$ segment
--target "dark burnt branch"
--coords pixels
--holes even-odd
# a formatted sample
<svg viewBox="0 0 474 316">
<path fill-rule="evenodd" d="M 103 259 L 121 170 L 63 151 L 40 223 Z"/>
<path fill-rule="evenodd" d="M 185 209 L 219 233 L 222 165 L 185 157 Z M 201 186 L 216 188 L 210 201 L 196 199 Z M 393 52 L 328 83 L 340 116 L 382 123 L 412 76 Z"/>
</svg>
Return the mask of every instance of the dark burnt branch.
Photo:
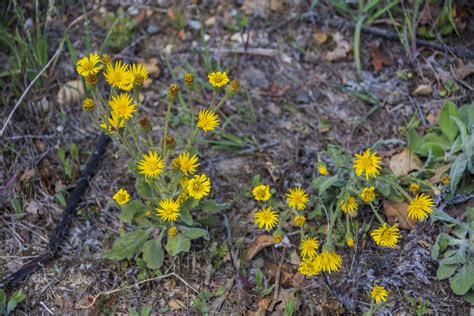
<svg viewBox="0 0 474 316">
<path fill-rule="evenodd" d="M 27 278 L 33 273 L 42 267 L 48 262 L 55 257 L 64 238 L 68 230 L 70 222 L 74 215 L 75 210 L 90 182 L 98 166 L 100 159 L 104 152 L 106 147 L 110 140 L 110 137 L 105 134 L 101 134 L 89 159 L 75 187 L 70 196 L 66 207 L 62 214 L 60 222 L 57 225 L 53 235 L 50 238 L 47 248 L 43 253 L 24 265 L 18 270 L 7 277 L 0 283 L 0 287 L 10 288 L 15 286 Z"/>
</svg>

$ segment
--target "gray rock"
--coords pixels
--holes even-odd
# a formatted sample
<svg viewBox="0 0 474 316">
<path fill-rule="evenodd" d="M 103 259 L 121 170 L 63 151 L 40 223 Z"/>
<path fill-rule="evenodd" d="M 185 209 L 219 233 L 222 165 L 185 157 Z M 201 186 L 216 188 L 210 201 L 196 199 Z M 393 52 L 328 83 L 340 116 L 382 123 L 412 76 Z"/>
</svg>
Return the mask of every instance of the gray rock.
<svg viewBox="0 0 474 316">
<path fill-rule="evenodd" d="M 187 24 L 189 28 L 195 31 L 197 31 L 201 29 L 201 22 L 197 20 L 189 20 Z"/>
<path fill-rule="evenodd" d="M 148 34 L 152 35 L 157 34 L 160 30 L 159 26 L 152 24 L 148 26 L 146 30 Z"/>
<path fill-rule="evenodd" d="M 251 88 L 252 87 L 266 87 L 270 84 L 264 72 L 261 70 L 252 66 L 251 66 L 242 71 L 241 78 L 241 79 L 247 87 Z"/>
</svg>

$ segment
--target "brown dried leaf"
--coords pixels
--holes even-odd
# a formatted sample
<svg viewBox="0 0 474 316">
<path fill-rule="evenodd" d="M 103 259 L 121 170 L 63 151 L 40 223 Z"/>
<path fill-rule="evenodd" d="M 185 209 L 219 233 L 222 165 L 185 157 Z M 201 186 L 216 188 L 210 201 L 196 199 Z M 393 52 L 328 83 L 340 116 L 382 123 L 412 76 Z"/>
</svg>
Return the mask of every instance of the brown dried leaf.
<svg viewBox="0 0 474 316">
<path fill-rule="evenodd" d="M 332 35 L 332 36 L 337 45 L 335 49 L 331 51 L 326 54 L 326 59 L 330 61 L 335 61 L 340 59 L 345 58 L 350 51 L 352 47 L 350 43 L 348 41 L 344 40 L 343 36 L 338 32 Z"/>
<path fill-rule="evenodd" d="M 242 11 L 247 15 L 254 15 L 259 17 L 266 18 L 268 17 L 269 5 L 268 1 L 266 0 L 245 0 L 243 5 L 242 6 Z"/>
<path fill-rule="evenodd" d="M 20 178 L 20 180 L 21 182 L 30 180 L 32 178 L 36 175 L 36 170 L 33 168 L 25 171 Z"/>
<path fill-rule="evenodd" d="M 461 63 L 454 71 L 454 74 L 457 80 L 463 80 L 467 77 L 474 73 L 474 63 L 470 63 L 472 62 L 465 64 Z"/>
<path fill-rule="evenodd" d="M 71 105 L 78 102 L 84 95 L 84 86 L 81 80 L 70 80 L 60 88 L 57 95 L 57 102 L 61 105 Z"/>
<path fill-rule="evenodd" d="M 270 0 L 270 10 L 273 11 L 281 11 L 284 7 L 284 0 Z"/>
<path fill-rule="evenodd" d="M 412 93 L 413 95 L 418 96 L 423 96 L 430 95 L 432 92 L 432 86 L 428 84 L 420 84 Z"/>
<path fill-rule="evenodd" d="M 159 61 L 158 58 L 153 57 L 143 62 L 148 71 L 149 76 L 155 78 L 157 78 L 160 74 L 160 68 L 158 65 Z"/>
<path fill-rule="evenodd" d="M 378 47 L 374 45 L 370 45 L 372 46 L 369 46 L 372 59 L 372 65 L 374 66 L 374 70 L 378 72 L 383 68 L 383 64 L 389 66 L 393 65 L 393 60 L 389 57 L 382 53 Z"/>
<path fill-rule="evenodd" d="M 414 228 L 414 227 L 417 222 L 416 220 L 408 217 L 407 210 L 408 204 L 404 202 L 398 203 L 386 200 L 384 200 L 383 205 L 384 212 L 387 218 L 388 223 L 391 225 L 398 224 L 398 228 L 406 229 L 410 230 Z"/>
<path fill-rule="evenodd" d="M 326 43 L 329 37 L 327 33 L 323 32 L 315 32 L 313 35 L 313 37 L 319 45 Z"/>
<path fill-rule="evenodd" d="M 263 249 L 273 244 L 273 237 L 270 235 L 261 235 L 256 238 L 256 239 L 248 249 L 247 252 L 247 261 L 249 261 L 253 258 Z"/>
<path fill-rule="evenodd" d="M 178 310 L 186 307 L 185 303 L 178 299 L 172 299 L 168 302 L 168 306 L 173 310 Z"/>
<path fill-rule="evenodd" d="M 414 154 L 409 151 L 408 148 L 404 148 L 402 152 L 391 157 L 389 164 L 390 169 L 391 169 L 395 176 L 407 175 L 410 172 L 414 170 L 420 170 L 423 164 L 419 158 Z"/>
<path fill-rule="evenodd" d="M 40 204 L 35 201 L 30 201 L 26 207 L 26 213 L 34 216 L 38 215 L 38 211 L 40 208 L 41 207 Z"/>
</svg>

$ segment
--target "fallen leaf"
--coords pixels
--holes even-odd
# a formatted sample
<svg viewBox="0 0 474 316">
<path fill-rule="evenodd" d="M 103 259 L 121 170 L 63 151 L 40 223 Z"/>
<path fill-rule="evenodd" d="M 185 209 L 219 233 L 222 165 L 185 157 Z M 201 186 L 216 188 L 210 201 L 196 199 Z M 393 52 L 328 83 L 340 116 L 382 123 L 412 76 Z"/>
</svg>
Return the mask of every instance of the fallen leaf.
<svg viewBox="0 0 474 316">
<path fill-rule="evenodd" d="M 277 310 L 278 308 L 282 313 L 286 306 L 289 301 L 296 301 L 295 293 L 297 292 L 297 289 L 293 288 L 286 289 L 282 288 L 280 288 L 279 294 L 277 300 L 274 300 L 272 304 L 270 305 L 269 310 L 274 310 L 275 306 L 279 303 L 281 302 L 282 303 L 278 305 Z M 298 308 L 294 309 L 297 310 Z"/>
<path fill-rule="evenodd" d="M 298 254 L 296 250 L 293 250 L 290 255 L 290 263 L 294 265 L 299 265 L 301 262 L 301 258 Z"/>
<path fill-rule="evenodd" d="M 168 302 L 168 306 L 173 310 L 178 310 L 186 307 L 185 303 L 180 300 L 176 299 L 172 299 Z"/>
<path fill-rule="evenodd" d="M 186 34 L 184 30 L 185 29 L 181 29 L 178 33 L 178 38 L 182 41 L 184 41 L 186 36 Z"/>
<path fill-rule="evenodd" d="M 407 212 L 408 203 L 404 202 L 398 203 L 386 200 L 383 203 L 383 207 L 387 220 L 390 225 L 398 224 L 399 228 L 411 230 L 415 225 L 417 223 L 416 219 L 409 218 Z"/>
<path fill-rule="evenodd" d="M 374 45 L 370 45 L 369 47 L 372 59 L 372 65 L 374 66 L 374 70 L 378 72 L 383 68 L 383 64 L 389 66 L 393 65 L 393 60 L 389 57 L 382 53 L 378 47 Z"/>
<path fill-rule="evenodd" d="M 453 163 L 448 163 L 450 164 L 445 164 L 440 166 L 436 169 L 435 173 L 429 180 L 430 183 L 434 184 L 440 182 L 441 177 L 449 170 L 452 164 Z"/>
<path fill-rule="evenodd" d="M 454 70 L 454 74 L 455 78 L 459 80 L 463 80 L 467 77 L 474 73 L 474 63 L 469 62 L 471 63 L 464 64 L 461 62 L 459 66 Z"/>
<path fill-rule="evenodd" d="M 327 42 L 328 38 L 329 37 L 327 33 L 323 32 L 315 32 L 313 35 L 313 37 L 316 41 L 319 44 L 323 44 Z"/>
<path fill-rule="evenodd" d="M 27 181 L 34 177 L 36 173 L 36 170 L 33 168 L 25 171 L 20 178 L 20 181 L 23 182 L 23 181 Z"/>
<path fill-rule="evenodd" d="M 293 277 L 292 268 L 289 264 L 285 263 L 283 263 L 281 267 L 280 276 L 280 284 L 283 285 L 288 285 L 288 284 L 292 277 Z M 264 270 L 263 270 L 269 281 L 271 283 L 275 282 L 275 280 L 277 273 L 278 269 L 278 265 L 271 262 L 265 262 L 264 265 Z"/>
<path fill-rule="evenodd" d="M 331 51 L 326 54 L 326 59 L 329 61 L 335 61 L 340 59 L 345 58 L 350 51 L 352 47 L 350 43 L 348 41 L 344 40 L 343 36 L 338 32 L 334 34 L 333 33 L 332 37 L 336 44 L 337 45 L 335 49 Z"/>
<path fill-rule="evenodd" d="M 423 164 L 419 158 L 414 154 L 409 151 L 408 148 L 404 148 L 402 152 L 398 154 L 392 156 L 389 163 L 389 166 L 395 176 L 407 175 L 410 172 L 414 170 L 420 170 Z"/>
<path fill-rule="evenodd" d="M 429 95 L 432 93 L 432 89 L 431 85 L 425 84 L 420 84 L 412 93 L 413 95 L 418 96 L 424 96 Z"/>
<path fill-rule="evenodd" d="M 30 201 L 26 207 L 26 213 L 34 216 L 38 215 L 38 211 L 40 208 L 41 207 L 40 204 L 35 201 Z"/>
<path fill-rule="evenodd" d="M 283 9 L 284 5 L 284 0 L 270 0 L 270 10 L 273 11 L 281 11 Z"/>
<path fill-rule="evenodd" d="M 73 80 L 69 81 L 60 88 L 57 95 L 57 102 L 61 105 L 71 105 L 78 102 L 84 95 L 84 86 L 81 80 Z"/>
<path fill-rule="evenodd" d="M 249 261 L 253 258 L 263 249 L 269 246 L 273 245 L 273 236 L 269 235 L 261 235 L 256 238 L 256 239 L 248 249 L 247 252 L 247 261 Z"/>
</svg>

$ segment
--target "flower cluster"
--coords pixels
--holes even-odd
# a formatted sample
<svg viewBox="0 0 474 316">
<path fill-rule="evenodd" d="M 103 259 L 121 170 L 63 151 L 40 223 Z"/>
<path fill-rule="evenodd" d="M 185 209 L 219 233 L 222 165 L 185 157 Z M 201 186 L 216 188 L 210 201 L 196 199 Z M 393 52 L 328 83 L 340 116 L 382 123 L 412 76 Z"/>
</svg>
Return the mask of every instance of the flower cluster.
<svg viewBox="0 0 474 316">
<path fill-rule="evenodd" d="M 365 209 L 371 210 L 381 225 L 369 233 L 376 245 L 383 247 L 396 247 L 401 237 L 398 225 L 388 225 L 379 213 L 382 199 L 389 199 L 393 189 L 397 198 L 406 199 L 409 203 L 407 209 L 408 217 L 423 220 L 432 212 L 433 202 L 430 196 L 424 193 L 414 196 L 410 196 L 396 177 L 388 170 L 382 169 L 382 160 L 376 151 L 368 149 L 361 154 L 350 155 L 344 150 L 334 146 L 328 149 L 326 153 L 337 167 L 330 172 L 328 166 L 318 156 L 317 169 L 318 177 L 312 181 L 314 192 L 299 186 L 291 188 L 284 194 L 285 203 L 273 200 L 274 195 L 268 184 L 262 184 L 258 178 L 252 190 L 253 197 L 257 203 L 264 203 L 254 216 L 254 222 L 259 229 L 273 231 L 274 243 L 281 243 L 283 236 L 291 231 L 288 221 L 292 222 L 293 227 L 299 231 L 299 249 L 301 262 L 297 270 L 302 274 L 308 276 L 313 276 L 322 272 L 329 273 L 337 272 L 343 266 L 343 259 L 336 251 L 336 247 L 347 245 L 349 247 L 355 247 L 354 236 L 358 234 L 351 224 L 357 217 L 359 212 Z M 415 179 L 409 185 L 409 190 L 414 194 L 419 192 L 421 181 Z M 383 291 L 377 288 L 377 302 L 385 297 Z M 318 213 L 326 216 L 326 225 L 316 218 Z M 325 238 L 321 238 L 322 232 L 326 234 Z M 412 179 L 408 175 L 404 181 Z"/>
<path fill-rule="evenodd" d="M 128 205 L 132 205 L 129 212 L 147 218 L 147 222 L 142 218 L 138 222 L 161 227 L 161 232 L 167 231 L 168 238 L 179 238 L 183 214 L 189 214 L 190 208 L 209 195 L 211 190 L 211 181 L 207 175 L 198 171 L 200 165 L 197 149 L 192 146 L 200 131 L 207 133 L 216 129 L 219 125 L 218 108 L 239 89 L 240 84 L 235 80 L 230 83 L 227 73 L 218 71 L 208 75 L 209 82 L 215 90 L 210 104 L 195 114 L 192 110 L 190 132 L 183 145 L 178 146 L 175 137 L 169 132 L 171 109 L 178 95 L 185 89 L 188 93 L 188 108 L 192 108 L 192 93 L 196 88 L 194 74 L 186 73 L 183 77 L 184 89 L 177 84 L 171 84 L 168 89 L 167 110 L 163 113 L 164 123 L 161 128 L 162 134 L 157 142 L 154 138 L 153 117 L 141 115 L 142 106 L 138 97 L 141 88 L 148 77 L 148 70 L 144 64 L 127 64 L 119 60 L 114 61 L 108 56 L 91 53 L 78 61 L 76 69 L 89 86 L 89 95 L 83 102 L 83 108 L 90 116 L 94 124 L 110 135 L 118 147 L 130 155 L 129 167 L 136 179 L 138 199 L 133 199 L 127 190 L 122 188 L 113 195 L 113 199 L 124 210 L 128 210 Z M 101 74 L 108 88 L 103 89 L 99 81 Z M 193 223 L 186 217 L 185 224 Z M 223 90 L 223 95 L 219 101 L 219 96 Z M 160 242 L 164 234 L 160 234 Z"/>
</svg>

